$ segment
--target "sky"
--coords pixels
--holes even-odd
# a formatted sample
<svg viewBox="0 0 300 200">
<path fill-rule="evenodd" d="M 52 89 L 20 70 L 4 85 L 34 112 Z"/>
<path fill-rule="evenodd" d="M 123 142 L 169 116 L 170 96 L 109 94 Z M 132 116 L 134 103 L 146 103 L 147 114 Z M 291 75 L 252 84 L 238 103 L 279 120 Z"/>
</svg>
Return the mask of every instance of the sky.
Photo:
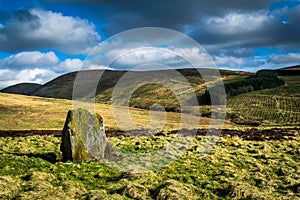
<svg viewBox="0 0 300 200">
<path fill-rule="evenodd" d="M 300 64 L 300 1 L 283 1 L 261 0 L 257 1 L 239 0 L 212 0 L 208 1 L 200 0 L 95 0 L 0 0 L 0 89 L 21 82 L 33 82 L 42 84 L 62 74 L 74 71 L 88 69 L 131 69 L 137 62 L 141 63 L 148 59 L 154 62 L 174 63 L 177 59 L 154 49 L 150 51 L 137 51 L 118 60 L 117 64 L 110 66 L 102 65 L 99 60 L 142 46 L 146 42 L 141 40 L 134 41 L 134 36 L 130 41 L 121 39 L 113 35 L 135 28 L 150 27 L 157 27 L 169 29 L 185 34 L 200 44 L 208 53 L 218 68 L 254 72 L 260 69 L 273 69 Z M 176 42 L 176 48 L 172 42 L 166 43 L 159 48 L 168 48 L 180 53 L 197 57 L 201 53 L 185 43 Z M 100 44 L 106 42 L 106 48 L 102 57 L 95 59 L 90 59 L 90 52 Z M 176 67 L 186 67 L 177 62 Z M 151 47 L 151 41 L 146 46 Z"/>
</svg>

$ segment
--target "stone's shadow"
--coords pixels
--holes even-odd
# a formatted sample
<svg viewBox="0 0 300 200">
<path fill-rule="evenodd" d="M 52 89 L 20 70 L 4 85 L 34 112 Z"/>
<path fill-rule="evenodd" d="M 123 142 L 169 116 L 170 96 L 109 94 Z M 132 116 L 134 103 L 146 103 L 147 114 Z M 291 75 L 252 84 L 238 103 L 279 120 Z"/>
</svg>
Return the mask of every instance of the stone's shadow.
<svg viewBox="0 0 300 200">
<path fill-rule="evenodd" d="M 30 158 L 40 158 L 53 164 L 56 164 L 54 163 L 58 162 L 56 154 L 53 152 L 50 152 L 46 153 L 8 153 L 6 154 L 10 154 L 18 156 L 26 156 Z"/>
</svg>

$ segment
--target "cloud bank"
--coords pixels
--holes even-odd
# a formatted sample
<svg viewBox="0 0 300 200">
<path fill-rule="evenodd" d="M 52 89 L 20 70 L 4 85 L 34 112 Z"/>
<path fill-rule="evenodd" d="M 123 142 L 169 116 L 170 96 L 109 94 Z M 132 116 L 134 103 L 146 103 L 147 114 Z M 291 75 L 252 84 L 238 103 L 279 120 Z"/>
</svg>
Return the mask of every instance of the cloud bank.
<svg viewBox="0 0 300 200">
<path fill-rule="evenodd" d="M 0 51 L 13 52 L 26 50 L 43 49 L 54 49 L 71 54 L 86 54 L 96 45 L 100 42 L 100 36 L 95 30 L 95 26 L 86 20 L 70 16 L 65 16 L 61 13 L 52 12 L 39 9 L 33 9 L 29 10 L 22 10 L 18 11 L 9 19 L 5 25 L 0 25 Z"/>
<path fill-rule="evenodd" d="M 256 71 L 263 68 L 278 68 L 300 63 L 300 1 L 267 0 L 253 1 L 234 0 L 225 2 L 221 0 L 190 0 L 186 2 L 179 0 L 134 0 L 130 1 L 118 0 L 61 0 L 47 1 L 39 1 L 39 8 L 31 7 L 18 7 L 10 13 L 0 9 L 0 87 L 7 86 L 14 82 L 31 81 L 44 83 L 51 77 L 67 72 L 85 69 L 102 69 L 107 68 L 128 69 L 144 62 L 150 62 L 163 63 L 178 67 L 185 67 L 183 62 L 175 55 L 171 55 L 163 51 L 163 48 L 169 48 L 180 54 L 198 58 L 202 53 L 171 37 L 166 40 L 157 35 L 157 43 L 161 43 L 162 47 L 147 52 L 140 49 L 117 59 L 111 67 L 103 66 L 103 62 L 110 57 L 117 56 L 141 46 L 151 46 L 150 42 L 146 45 L 139 36 L 133 36 L 138 42 L 128 42 L 125 37 L 122 41 L 109 41 L 103 47 L 106 55 L 101 55 L 84 62 L 84 58 L 101 40 L 100 34 L 104 38 L 133 28 L 148 27 L 160 27 L 172 29 L 186 34 L 202 45 L 208 52 L 219 68 L 249 71 Z M 205 66 L 205 59 L 198 66 Z"/>
</svg>

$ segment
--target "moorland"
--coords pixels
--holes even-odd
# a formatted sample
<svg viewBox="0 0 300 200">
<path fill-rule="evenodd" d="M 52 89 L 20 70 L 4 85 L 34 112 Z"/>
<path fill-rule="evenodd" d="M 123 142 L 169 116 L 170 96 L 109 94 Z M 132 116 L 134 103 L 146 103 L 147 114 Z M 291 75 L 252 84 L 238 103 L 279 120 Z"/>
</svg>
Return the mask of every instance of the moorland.
<svg viewBox="0 0 300 200">
<path fill-rule="evenodd" d="M 111 97 L 114 86 L 125 71 L 106 71 L 101 80 L 97 92 L 95 110 L 105 118 L 105 128 L 109 141 L 115 146 L 134 153 L 143 153 L 157 150 L 169 143 L 176 135 L 182 114 L 199 121 L 199 125 L 195 127 L 185 124 L 186 133 L 193 129 L 197 129 L 197 134 L 193 142 L 179 158 L 163 168 L 143 173 L 132 173 L 111 168 L 100 162 L 93 161 L 82 163 L 62 162 L 59 147 L 61 139 L 60 132 L 63 127 L 67 111 L 72 108 L 72 88 L 77 72 L 64 75 L 42 85 L 28 83 L 15 85 L 2 90 L 0 94 L 0 199 L 300 199 L 300 139 L 299 135 L 300 117 L 300 70 L 298 66 L 276 70 L 264 70 L 254 73 L 220 70 L 221 76 L 227 95 L 226 118 L 221 136 L 212 150 L 204 156 L 199 155 L 210 122 L 211 108 L 209 98 L 209 88 L 218 84 L 208 86 L 196 70 L 186 69 L 179 70 L 192 86 L 192 90 L 182 89 L 184 95 L 193 92 L 197 95 L 201 115 L 180 111 L 180 106 L 174 94 L 168 89 L 156 84 L 145 85 L 134 92 L 130 100 L 130 117 L 141 130 L 120 130 L 112 114 Z M 167 112 L 166 124 L 156 135 L 143 128 L 151 122 L 148 109 L 155 103 L 162 104 Z M 164 115 L 164 111 L 156 110 L 157 116 Z M 128 109 L 120 105 L 119 109 Z"/>
</svg>

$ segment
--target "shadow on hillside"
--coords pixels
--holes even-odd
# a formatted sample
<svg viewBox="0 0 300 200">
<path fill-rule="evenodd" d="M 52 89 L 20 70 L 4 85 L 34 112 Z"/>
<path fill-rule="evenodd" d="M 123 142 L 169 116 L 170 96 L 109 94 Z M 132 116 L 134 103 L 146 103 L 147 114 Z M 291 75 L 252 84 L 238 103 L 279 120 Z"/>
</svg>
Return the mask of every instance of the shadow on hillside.
<svg viewBox="0 0 300 200">
<path fill-rule="evenodd" d="M 50 152 L 46 153 L 7 153 L 10 154 L 18 156 L 26 156 L 30 158 L 40 158 L 53 164 L 56 164 L 54 163 L 58 162 L 56 154 L 53 152 Z"/>
</svg>

